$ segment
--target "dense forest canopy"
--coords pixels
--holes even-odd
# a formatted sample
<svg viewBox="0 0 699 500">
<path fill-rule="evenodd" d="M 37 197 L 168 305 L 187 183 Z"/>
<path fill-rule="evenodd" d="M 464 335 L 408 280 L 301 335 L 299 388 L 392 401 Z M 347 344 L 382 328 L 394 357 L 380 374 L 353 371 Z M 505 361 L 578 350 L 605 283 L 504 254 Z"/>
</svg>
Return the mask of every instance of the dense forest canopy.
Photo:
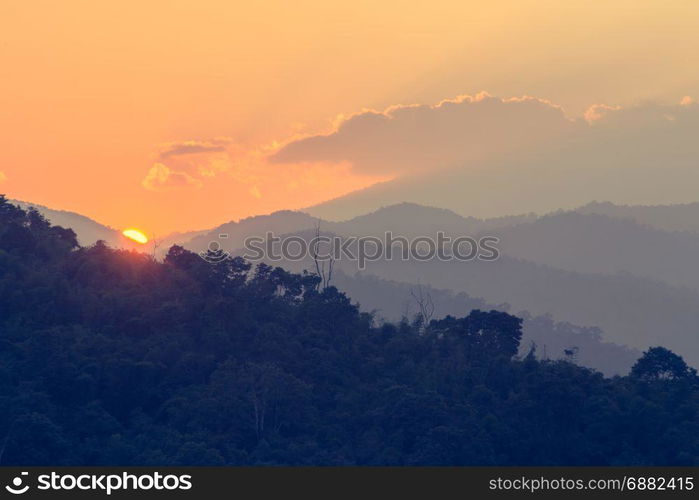
<svg viewBox="0 0 699 500">
<path fill-rule="evenodd" d="M 293 464 L 298 465 L 459 465 L 564 465 L 699 464 L 699 384 L 696 373 L 678 355 L 658 346 L 647 351 L 627 377 L 608 378 L 567 361 L 538 360 L 533 354 L 516 357 L 521 337 L 521 319 L 503 312 L 474 310 L 425 324 L 420 320 L 381 324 L 333 287 L 321 289 L 318 277 L 230 258 L 214 264 L 174 245 L 162 263 L 143 253 L 112 249 L 101 243 L 82 249 L 72 230 L 50 225 L 37 211 L 21 209 L 0 198 L 0 465 L 137 465 Z"/>
</svg>

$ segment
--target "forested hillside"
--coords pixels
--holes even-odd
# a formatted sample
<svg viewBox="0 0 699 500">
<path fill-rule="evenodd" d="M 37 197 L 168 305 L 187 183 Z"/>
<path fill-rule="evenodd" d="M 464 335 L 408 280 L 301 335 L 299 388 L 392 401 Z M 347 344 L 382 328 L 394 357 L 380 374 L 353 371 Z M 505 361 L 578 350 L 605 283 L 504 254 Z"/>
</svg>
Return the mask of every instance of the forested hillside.
<svg viewBox="0 0 699 500">
<path fill-rule="evenodd" d="M 112 249 L 101 243 L 81 249 L 72 230 L 52 226 L 35 211 L 24 212 L 0 197 L 0 465 L 138 464 L 149 465 L 289 464 L 302 465 L 538 464 L 551 465 L 699 464 L 699 381 L 680 356 L 662 348 L 649 349 L 626 377 L 609 378 L 566 361 L 539 361 L 531 354 L 517 358 L 522 320 L 504 312 L 475 310 L 425 324 L 421 321 L 379 324 L 334 288 L 320 289 L 317 277 L 229 258 L 213 265 L 181 247 L 173 246 L 162 263 L 145 254 Z"/>
</svg>

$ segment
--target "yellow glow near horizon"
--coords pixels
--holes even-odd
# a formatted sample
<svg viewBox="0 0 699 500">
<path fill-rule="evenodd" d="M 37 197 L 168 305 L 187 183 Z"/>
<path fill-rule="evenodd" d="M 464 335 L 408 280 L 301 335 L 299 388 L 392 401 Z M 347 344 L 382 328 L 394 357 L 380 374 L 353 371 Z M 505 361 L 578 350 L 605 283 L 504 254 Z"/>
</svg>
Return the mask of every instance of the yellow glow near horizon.
<svg viewBox="0 0 699 500">
<path fill-rule="evenodd" d="M 125 229 L 122 234 L 128 238 L 140 244 L 144 244 L 148 242 L 148 238 L 141 232 L 135 229 Z"/>
</svg>

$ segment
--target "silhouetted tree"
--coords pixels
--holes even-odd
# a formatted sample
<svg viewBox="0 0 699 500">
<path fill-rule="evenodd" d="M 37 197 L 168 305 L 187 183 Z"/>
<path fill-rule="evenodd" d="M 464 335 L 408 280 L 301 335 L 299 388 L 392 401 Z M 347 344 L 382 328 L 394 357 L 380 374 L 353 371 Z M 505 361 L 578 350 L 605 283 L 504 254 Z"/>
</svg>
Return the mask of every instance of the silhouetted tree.
<svg viewBox="0 0 699 500">
<path fill-rule="evenodd" d="M 663 347 L 654 347 L 647 350 L 632 368 L 631 373 L 632 377 L 644 380 L 670 380 L 685 379 L 696 376 L 696 370 L 688 366 L 685 362 L 682 357 Z"/>
</svg>

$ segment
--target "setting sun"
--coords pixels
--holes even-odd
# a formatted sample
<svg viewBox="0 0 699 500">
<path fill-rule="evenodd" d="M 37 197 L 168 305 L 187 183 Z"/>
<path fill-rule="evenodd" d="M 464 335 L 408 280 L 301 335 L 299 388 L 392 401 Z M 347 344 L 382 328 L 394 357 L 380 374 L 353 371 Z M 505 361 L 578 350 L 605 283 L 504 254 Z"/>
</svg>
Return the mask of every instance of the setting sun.
<svg viewBox="0 0 699 500">
<path fill-rule="evenodd" d="M 122 234 L 128 238 L 141 244 L 144 244 L 148 242 L 148 238 L 141 232 L 135 229 L 125 229 Z"/>
</svg>

